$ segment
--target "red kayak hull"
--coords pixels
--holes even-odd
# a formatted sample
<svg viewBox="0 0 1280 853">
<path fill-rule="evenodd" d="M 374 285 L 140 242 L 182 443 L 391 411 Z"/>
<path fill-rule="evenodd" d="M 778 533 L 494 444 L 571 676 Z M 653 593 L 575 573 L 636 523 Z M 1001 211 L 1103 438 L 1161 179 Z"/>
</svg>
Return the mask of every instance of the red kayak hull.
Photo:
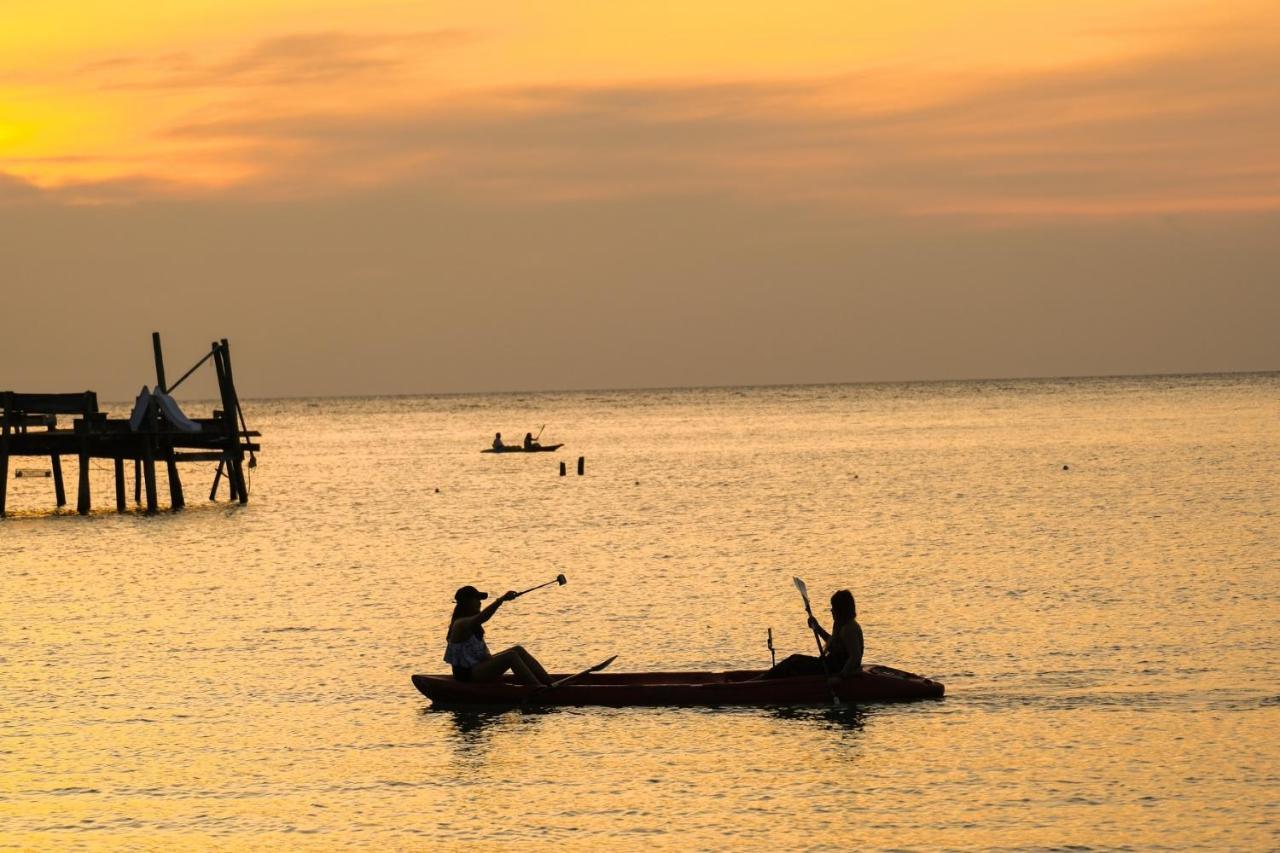
<svg viewBox="0 0 1280 853">
<path fill-rule="evenodd" d="M 815 705 L 831 703 L 831 691 L 824 676 L 753 680 L 761 671 L 710 672 L 599 673 L 588 675 L 565 685 L 534 693 L 532 688 L 515 683 L 510 677 L 500 681 L 483 683 L 459 682 L 447 675 L 413 675 L 413 684 L 437 706 L 508 706 L 526 704 L 561 706 L 650 706 Z M 842 703 L 867 704 L 941 698 L 946 690 L 942 683 L 890 667 L 864 665 L 862 677 L 842 680 L 833 690 Z"/>
</svg>

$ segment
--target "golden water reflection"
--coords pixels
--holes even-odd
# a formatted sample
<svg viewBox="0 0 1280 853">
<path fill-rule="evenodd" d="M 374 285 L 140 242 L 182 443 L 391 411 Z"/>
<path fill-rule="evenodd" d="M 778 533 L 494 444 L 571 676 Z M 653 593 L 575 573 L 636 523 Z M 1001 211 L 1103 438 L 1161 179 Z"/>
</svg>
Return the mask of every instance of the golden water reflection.
<svg viewBox="0 0 1280 853">
<path fill-rule="evenodd" d="M 1275 840 L 1280 694 L 1277 644 L 1280 379 L 1245 377 L 391 399 L 259 402 L 247 414 L 269 439 L 248 508 L 202 507 L 158 518 L 38 516 L 49 495 L 18 480 L 10 500 L 29 515 L 0 524 L 0 840 L 17 848 L 415 849 L 513 842 L 525 847 L 672 848 L 1159 846 L 1266 848 Z M 560 709 L 492 714 L 431 710 L 408 676 L 443 670 L 441 638 L 453 588 L 467 582 L 498 590 L 531 586 L 560 572 L 569 582 L 512 602 L 489 626 L 494 646 L 521 642 L 556 669 L 573 669 L 618 653 L 617 670 L 763 668 L 770 626 L 780 655 L 812 648 L 789 576 L 801 573 L 817 597 L 847 585 L 856 591 L 870 660 L 919 671 L 948 684 L 945 701 L 861 709 Z M 494 430 L 541 422 L 588 459 L 587 477 L 558 477 L 557 459 L 495 459 L 478 454 Z"/>
</svg>

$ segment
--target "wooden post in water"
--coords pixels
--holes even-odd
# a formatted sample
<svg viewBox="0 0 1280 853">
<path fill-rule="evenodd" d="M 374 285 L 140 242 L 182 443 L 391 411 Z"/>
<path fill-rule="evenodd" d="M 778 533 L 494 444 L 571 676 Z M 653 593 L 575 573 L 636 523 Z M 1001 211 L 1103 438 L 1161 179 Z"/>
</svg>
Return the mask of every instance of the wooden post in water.
<svg viewBox="0 0 1280 853">
<path fill-rule="evenodd" d="M 118 512 L 124 512 L 127 507 L 125 487 L 125 478 L 123 457 L 117 456 L 114 460 L 115 492 L 116 500 L 116 507 Z"/>
<path fill-rule="evenodd" d="M 133 463 L 134 485 L 134 504 L 137 505 L 141 503 L 142 478 L 141 477 L 141 460 L 138 458 L 134 458 Z"/>
<path fill-rule="evenodd" d="M 220 460 L 217 468 L 209 496 L 209 501 L 216 501 L 216 496 L 219 484 L 223 474 L 223 470 L 225 463 L 225 459 Z"/>
<path fill-rule="evenodd" d="M 89 469 L 90 457 L 88 451 L 88 439 L 82 436 L 81 443 L 81 450 L 79 455 L 78 489 L 77 512 L 82 515 L 88 515 L 91 506 Z M 76 430 L 87 434 L 89 426 L 88 421 L 82 420 L 76 423 Z"/>
<path fill-rule="evenodd" d="M 55 454 L 50 457 L 54 483 L 56 506 L 60 508 L 66 505 L 66 498 L 64 481 L 61 463 L 59 455 Z"/>
<path fill-rule="evenodd" d="M 164 447 L 171 504 L 171 508 L 176 510 L 181 509 L 186 505 L 180 477 L 176 464 L 172 440 L 166 440 Z"/>
<path fill-rule="evenodd" d="M 566 463 L 562 461 L 559 464 L 559 475 L 562 477 L 566 476 L 567 471 L 566 470 Z"/>
<path fill-rule="evenodd" d="M 146 495 L 146 512 L 155 513 L 158 507 L 155 462 L 154 443 L 150 436 L 144 439 L 142 468 Z"/>
<path fill-rule="evenodd" d="M 585 469 L 585 456 L 579 456 L 577 462 L 577 474 L 580 476 L 584 475 Z"/>
<path fill-rule="evenodd" d="M 236 479 L 233 475 L 233 465 L 228 455 L 225 467 L 225 474 L 228 484 L 228 502 L 235 502 L 240 499 L 240 495 L 237 484 Z"/>
</svg>

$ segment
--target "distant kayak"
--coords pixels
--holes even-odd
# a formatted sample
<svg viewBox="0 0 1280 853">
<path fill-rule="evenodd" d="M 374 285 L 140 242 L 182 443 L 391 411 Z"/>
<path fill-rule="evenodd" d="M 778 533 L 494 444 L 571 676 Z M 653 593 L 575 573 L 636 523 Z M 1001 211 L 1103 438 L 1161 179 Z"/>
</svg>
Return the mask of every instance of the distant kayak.
<svg viewBox="0 0 1280 853">
<path fill-rule="evenodd" d="M 628 707 L 637 706 L 818 705 L 831 704 L 831 689 L 823 676 L 753 680 L 761 671 L 704 672 L 598 673 L 584 676 L 570 683 L 531 694 L 535 689 L 509 680 L 490 682 L 459 682 L 447 675 L 412 675 L 413 684 L 437 706 L 508 706 L 528 703 L 543 705 Z M 943 697 L 946 688 L 939 682 L 887 666 L 864 666 L 862 677 L 842 680 L 833 690 L 843 703 L 862 704 L 911 701 Z"/>
<path fill-rule="evenodd" d="M 562 442 L 560 444 L 537 446 L 527 449 L 520 445 L 510 446 L 505 446 L 500 449 L 489 448 L 481 451 L 483 453 L 513 453 L 536 452 L 553 452 L 564 446 Z"/>
</svg>

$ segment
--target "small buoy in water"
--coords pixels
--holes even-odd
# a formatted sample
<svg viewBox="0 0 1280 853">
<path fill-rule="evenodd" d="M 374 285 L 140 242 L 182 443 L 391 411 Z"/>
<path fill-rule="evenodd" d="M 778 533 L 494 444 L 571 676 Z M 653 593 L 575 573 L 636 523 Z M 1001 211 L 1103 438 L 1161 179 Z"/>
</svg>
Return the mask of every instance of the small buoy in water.
<svg viewBox="0 0 1280 853">
<path fill-rule="evenodd" d="M 438 487 L 433 491 L 437 494 L 439 494 L 440 493 L 440 489 Z"/>
<path fill-rule="evenodd" d="M 1069 470 L 1069 466 L 1065 464 L 1064 464 L 1062 468 L 1063 471 Z"/>
<path fill-rule="evenodd" d="M 640 483 L 637 479 L 634 484 L 635 486 L 639 486 L 640 484 Z"/>
</svg>

